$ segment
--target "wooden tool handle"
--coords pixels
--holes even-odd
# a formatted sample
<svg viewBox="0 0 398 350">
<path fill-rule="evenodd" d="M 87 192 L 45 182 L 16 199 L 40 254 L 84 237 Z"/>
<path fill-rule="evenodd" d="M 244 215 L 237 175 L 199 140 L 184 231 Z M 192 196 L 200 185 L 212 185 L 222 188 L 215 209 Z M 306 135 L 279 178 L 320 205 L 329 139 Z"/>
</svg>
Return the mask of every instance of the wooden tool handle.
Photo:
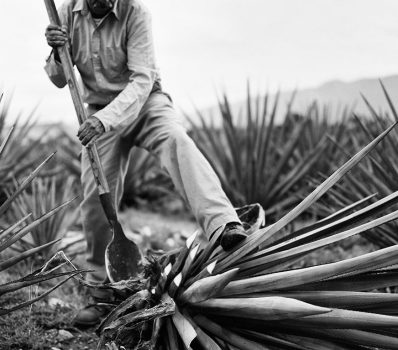
<svg viewBox="0 0 398 350">
<path fill-rule="evenodd" d="M 69 42 L 67 44 L 56 49 L 59 55 L 67 83 L 69 87 L 73 102 L 80 126 L 87 118 L 87 112 L 82 98 L 78 89 L 78 85 L 69 51 Z M 97 185 L 100 194 L 106 193 L 110 192 L 108 183 L 105 176 L 98 153 L 96 145 L 94 144 L 87 148 L 88 154 L 93 172 Z M 61 26 L 61 22 L 53 0 L 44 0 L 50 21 L 51 24 Z"/>
</svg>

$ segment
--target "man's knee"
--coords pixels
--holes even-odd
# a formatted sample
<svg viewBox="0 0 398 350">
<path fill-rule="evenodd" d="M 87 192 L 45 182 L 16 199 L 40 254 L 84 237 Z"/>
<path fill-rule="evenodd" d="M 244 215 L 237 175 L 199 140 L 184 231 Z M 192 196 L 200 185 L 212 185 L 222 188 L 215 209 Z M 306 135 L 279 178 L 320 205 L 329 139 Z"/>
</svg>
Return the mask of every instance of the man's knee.
<svg viewBox="0 0 398 350">
<path fill-rule="evenodd" d="M 152 150 L 156 152 L 164 149 L 184 147 L 193 142 L 186 132 L 184 128 L 179 125 L 171 126 L 156 135 L 153 140 L 152 146 Z"/>
</svg>

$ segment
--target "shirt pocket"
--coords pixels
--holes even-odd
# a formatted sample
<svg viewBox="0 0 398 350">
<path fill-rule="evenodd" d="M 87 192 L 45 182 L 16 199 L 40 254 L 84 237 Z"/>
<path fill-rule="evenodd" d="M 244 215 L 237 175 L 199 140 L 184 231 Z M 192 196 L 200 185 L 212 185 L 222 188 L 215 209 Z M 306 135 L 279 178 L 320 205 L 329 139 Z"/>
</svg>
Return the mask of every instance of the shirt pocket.
<svg viewBox="0 0 398 350">
<path fill-rule="evenodd" d="M 105 50 L 104 56 L 102 59 L 102 63 L 104 70 L 104 75 L 113 80 L 117 81 L 126 79 L 126 73 L 128 69 L 127 66 L 127 57 L 125 53 L 121 50 L 117 49 L 113 47 L 106 47 Z"/>
</svg>

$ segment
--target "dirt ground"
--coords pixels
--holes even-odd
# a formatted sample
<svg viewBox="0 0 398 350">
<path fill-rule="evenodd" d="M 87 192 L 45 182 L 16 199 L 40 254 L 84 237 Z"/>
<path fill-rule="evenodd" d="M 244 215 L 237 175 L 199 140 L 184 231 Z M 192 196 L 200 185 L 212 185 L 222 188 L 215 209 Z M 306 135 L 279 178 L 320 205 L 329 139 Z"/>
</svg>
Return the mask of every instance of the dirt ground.
<svg viewBox="0 0 398 350">
<path fill-rule="evenodd" d="M 95 332 L 95 327 L 80 329 L 72 326 L 72 320 L 80 308 L 84 307 L 88 301 L 88 290 L 72 280 L 53 292 L 46 298 L 30 307 L 15 312 L 0 319 L 0 350 L 89 350 L 96 349 L 98 338 Z M 120 214 L 120 219 L 126 233 L 140 245 L 144 252 L 161 249 L 166 250 L 173 249 L 182 245 L 185 238 L 194 232 L 197 227 L 192 218 L 185 214 L 162 214 L 141 210 L 129 209 Z M 9 308 L 16 304 L 30 299 L 52 286 L 48 284 L 17 292 L 0 298 L 0 308 Z M 21 263 L 18 267 L 9 270 L 0 277 L 0 284 L 25 275 L 34 268 L 33 263 Z M 85 242 L 84 241 L 73 246 L 73 251 L 84 251 Z M 82 236 L 81 232 L 76 231 L 68 235 L 67 241 Z M 78 263 L 85 260 L 83 255 L 78 255 L 74 262 Z"/>
</svg>

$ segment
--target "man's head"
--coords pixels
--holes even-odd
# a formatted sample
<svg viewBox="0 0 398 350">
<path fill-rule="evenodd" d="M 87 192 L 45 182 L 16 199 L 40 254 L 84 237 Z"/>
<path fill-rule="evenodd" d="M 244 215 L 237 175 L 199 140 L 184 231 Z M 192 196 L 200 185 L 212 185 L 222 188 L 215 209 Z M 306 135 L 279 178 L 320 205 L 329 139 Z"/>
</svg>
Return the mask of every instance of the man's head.
<svg viewBox="0 0 398 350">
<path fill-rule="evenodd" d="M 103 17 L 113 9 L 114 4 L 117 0 L 86 0 L 88 4 L 90 11 L 93 16 L 94 17 L 98 18 Z"/>
</svg>

